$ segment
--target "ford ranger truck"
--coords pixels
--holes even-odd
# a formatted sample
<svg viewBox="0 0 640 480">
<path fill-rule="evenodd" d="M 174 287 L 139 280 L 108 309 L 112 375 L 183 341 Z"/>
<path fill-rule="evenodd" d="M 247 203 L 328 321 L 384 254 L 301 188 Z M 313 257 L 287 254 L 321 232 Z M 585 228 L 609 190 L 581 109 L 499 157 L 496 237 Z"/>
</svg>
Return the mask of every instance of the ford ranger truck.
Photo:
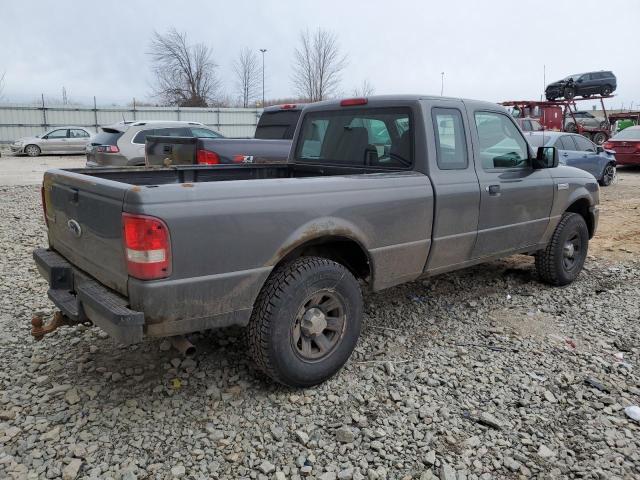
<svg viewBox="0 0 640 480">
<path fill-rule="evenodd" d="M 558 287 L 573 282 L 581 272 L 598 220 L 599 189 L 595 178 L 584 170 L 558 165 L 558 152 L 552 147 L 541 147 L 534 153 L 511 116 L 497 104 L 470 100 L 413 95 L 345 99 L 311 104 L 302 111 L 286 164 L 188 165 L 143 170 L 122 168 L 49 170 L 43 178 L 43 202 L 48 229 L 48 246 L 34 251 L 35 262 L 50 286 L 47 294 L 59 309 L 62 323 L 91 322 L 125 345 L 141 341 L 147 337 L 179 337 L 193 332 L 236 325 L 245 327 L 250 353 L 259 369 L 278 382 L 299 388 L 319 384 L 337 373 L 349 358 L 358 340 L 363 312 L 362 290 L 375 291 L 515 254 L 533 255 L 540 280 Z"/>
</svg>

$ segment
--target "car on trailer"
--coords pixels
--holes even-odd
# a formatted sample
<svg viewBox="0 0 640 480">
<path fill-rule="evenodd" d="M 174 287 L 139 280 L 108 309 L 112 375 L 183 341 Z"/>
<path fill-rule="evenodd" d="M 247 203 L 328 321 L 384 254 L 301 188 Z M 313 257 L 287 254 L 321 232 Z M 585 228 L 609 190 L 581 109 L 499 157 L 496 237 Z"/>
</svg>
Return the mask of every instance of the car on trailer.
<svg viewBox="0 0 640 480">
<path fill-rule="evenodd" d="M 571 75 L 548 85 L 545 90 L 545 95 L 548 101 L 553 101 L 559 98 L 570 100 L 578 96 L 588 98 L 594 95 L 600 95 L 607 98 L 617 87 L 617 80 L 614 74 L 610 71 L 597 71 Z"/>
</svg>

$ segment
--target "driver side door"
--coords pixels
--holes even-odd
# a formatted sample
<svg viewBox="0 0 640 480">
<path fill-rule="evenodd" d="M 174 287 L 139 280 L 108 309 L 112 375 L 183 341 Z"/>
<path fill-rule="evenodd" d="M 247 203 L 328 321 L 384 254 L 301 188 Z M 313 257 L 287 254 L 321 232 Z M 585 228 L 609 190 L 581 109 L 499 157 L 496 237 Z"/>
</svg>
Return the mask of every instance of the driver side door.
<svg viewBox="0 0 640 480">
<path fill-rule="evenodd" d="M 473 125 L 472 138 L 476 154 L 474 159 L 476 172 L 480 183 L 480 206 L 477 241 L 474 248 L 473 257 L 480 258 L 534 245 L 540 241 L 547 227 L 554 197 L 554 188 L 552 178 L 548 170 L 532 168 L 528 144 L 508 114 L 494 111 L 473 111 L 469 122 Z"/>
<path fill-rule="evenodd" d="M 41 145 L 41 151 L 44 153 L 48 153 L 62 151 L 66 151 L 68 148 L 68 129 L 58 129 L 50 132 L 42 138 Z"/>
</svg>

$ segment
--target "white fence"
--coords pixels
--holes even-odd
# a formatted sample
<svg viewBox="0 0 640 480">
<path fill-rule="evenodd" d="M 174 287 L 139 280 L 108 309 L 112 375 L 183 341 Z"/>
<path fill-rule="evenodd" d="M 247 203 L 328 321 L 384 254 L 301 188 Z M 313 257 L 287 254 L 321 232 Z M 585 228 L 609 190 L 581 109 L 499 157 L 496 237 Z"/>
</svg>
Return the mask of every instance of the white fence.
<svg viewBox="0 0 640 480">
<path fill-rule="evenodd" d="M 207 125 L 228 137 L 252 137 L 262 109 L 226 108 L 187 108 L 165 107 L 112 107 L 108 108 L 61 105 L 57 106 L 41 106 L 14 104 L 0 104 L 0 143 L 8 143 L 20 137 L 38 135 L 53 127 L 73 125 L 87 127 L 94 131 L 100 126 L 111 124 L 125 120 L 167 120 L 196 121 Z"/>
</svg>

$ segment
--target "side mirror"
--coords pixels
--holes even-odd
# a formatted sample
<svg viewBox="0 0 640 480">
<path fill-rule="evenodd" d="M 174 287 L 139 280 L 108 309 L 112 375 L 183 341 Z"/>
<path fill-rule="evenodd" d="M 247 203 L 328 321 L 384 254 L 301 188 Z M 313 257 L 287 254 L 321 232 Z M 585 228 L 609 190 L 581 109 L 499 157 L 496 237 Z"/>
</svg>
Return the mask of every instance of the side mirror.
<svg viewBox="0 0 640 480">
<path fill-rule="evenodd" d="M 556 147 L 548 147 L 538 147 L 536 157 L 533 162 L 533 169 L 554 168 L 559 165 L 559 155 L 558 151 Z"/>
</svg>

